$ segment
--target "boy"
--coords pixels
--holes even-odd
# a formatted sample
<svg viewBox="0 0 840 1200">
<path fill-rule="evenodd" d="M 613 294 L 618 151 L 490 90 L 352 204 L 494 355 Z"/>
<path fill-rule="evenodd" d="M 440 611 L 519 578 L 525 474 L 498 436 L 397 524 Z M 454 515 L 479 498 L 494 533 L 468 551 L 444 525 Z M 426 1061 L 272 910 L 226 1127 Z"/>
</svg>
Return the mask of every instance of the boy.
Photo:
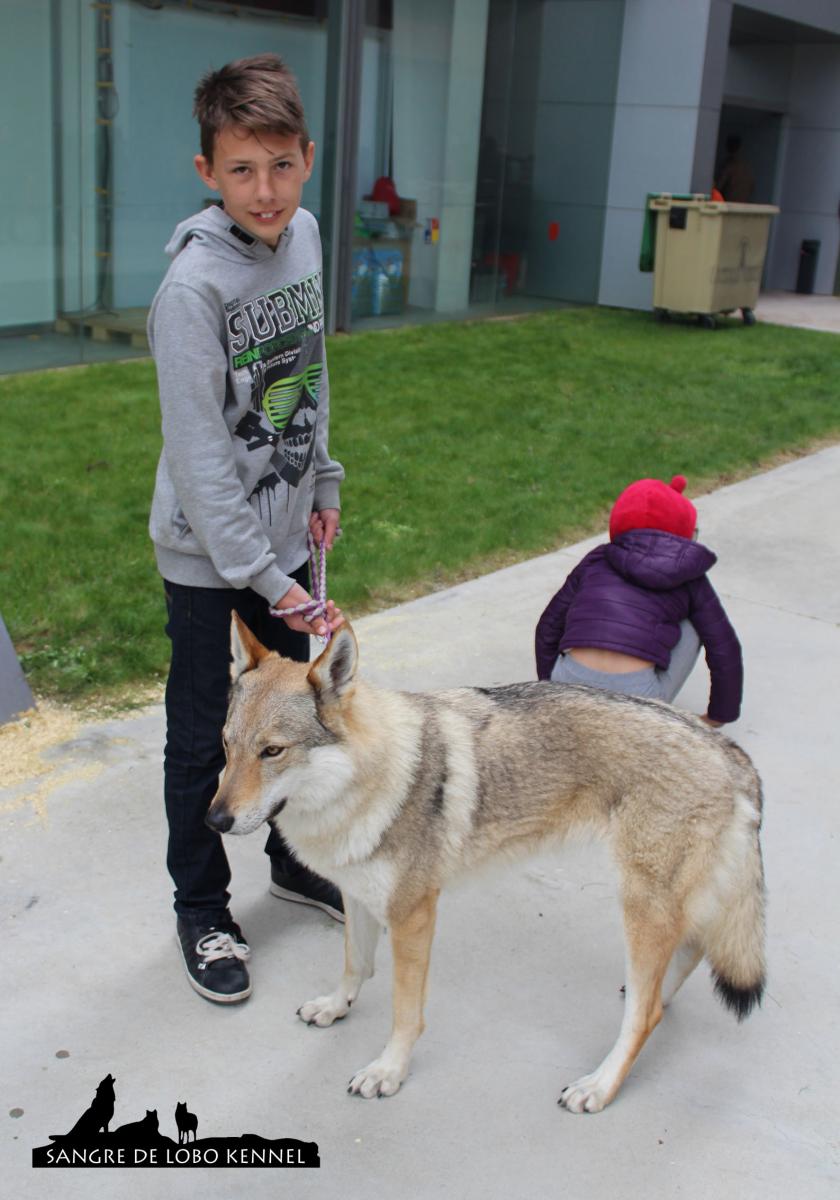
<svg viewBox="0 0 840 1200">
<path fill-rule="evenodd" d="M 234 608 L 264 644 L 297 661 L 309 660 L 309 633 L 323 634 L 343 623 L 331 602 L 324 617 L 308 620 L 301 614 L 273 619 L 269 608 L 292 608 L 308 600 L 307 530 L 330 550 L 337 532 L 342 467 L 328 455 L 328 385 L 324 346 L 320 240 L 315 219 L 299 207 L 303 183 L 310 177 L 314 156 L 295 79 L 277 56 L 267 54 L 229 64 L 199 81 L 193 110 L 201 129 L 201 152 L 194 160 L 199 177 L 223 199 L 179 225 L 166 248 L 173 260 L 149 314 L 149 337 L 158 372 L 163 440 L 149 527 L 165 589 L 172 654 L 166 694 L 165 804 L 169 829 L 167 865 L 174 882 L 178 937 L 189 982 L 205 998 L 226 1004 L 246 999 L 251 989 L 247 966 L 250 950 L 228 909 L 230 873 L 221 838 L 203 823 L 225 761 L 221 733 L 228 707 L 230 614 Z M 273 828 L 265 848 L 271 859 L 271 892 L 285 898 L 315 905 L 343 921 L 340 892 L 295 861 Z"/>
<path fill-rule="evenodd" d="M 687 480 L 676 475 L 669 485 L 654 479 L 638 480 L 623 490 L 613 505 L 609 522 L 610 543 L 596 547 L 578 564 L 542 614 L 535 634 L 537 677 L 671 702 L 688 678 L 703 643 L 712 680 L 708 708 L 702 719 L 715 727 L 738 719 L 742 695 L 743 673 L 740 643 L 707 576 L 717 557 L 695 539 L 697 515 L 694 505 L 682 494 Z"/>
</svg>

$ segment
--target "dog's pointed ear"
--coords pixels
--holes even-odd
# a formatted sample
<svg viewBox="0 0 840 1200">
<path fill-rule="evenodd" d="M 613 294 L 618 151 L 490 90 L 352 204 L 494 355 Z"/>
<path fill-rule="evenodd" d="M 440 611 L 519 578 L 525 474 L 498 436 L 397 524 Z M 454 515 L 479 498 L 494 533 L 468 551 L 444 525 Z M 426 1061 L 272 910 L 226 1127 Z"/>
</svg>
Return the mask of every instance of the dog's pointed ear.
<svg viewBox="0 0 840 1200">
<path fill-rule="evenodd" d="M 233 610 L 231 618 L 231 648 L 232 663 L 230 668 L 231 680 L 234 684 L 243 673 L 256 668 L 262 658 L 266 657 L 270 652 L 260 642 L 239 616 L 237 612 Z"/>
<path fill-rule="evenodd" d="M 355 676 L 358 660 L 358 648 L 355 636 L 349 624 L 345 622 L 331 638 L 325 649 L 312 665 L 308 673 L 307 679 L 316 692 L 319 704 L 326 705 L 339 701 L 346 693 L 351 686 Z"/>
</svg>

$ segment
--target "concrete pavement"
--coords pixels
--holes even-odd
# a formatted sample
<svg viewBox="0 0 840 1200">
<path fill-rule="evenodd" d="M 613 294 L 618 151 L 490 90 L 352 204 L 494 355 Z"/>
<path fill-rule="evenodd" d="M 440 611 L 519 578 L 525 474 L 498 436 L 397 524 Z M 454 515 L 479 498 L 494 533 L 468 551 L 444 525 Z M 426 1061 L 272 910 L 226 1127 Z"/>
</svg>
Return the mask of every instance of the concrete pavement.
<svg viewBox="0 0 840 1200">
<path fill-rule="evenodd" d="M 840 332 L 840 297 L 824 295 L 802 295 L 791 292 L 776 291 L 774 292 L 762 292 L 755 307 L 755 313 L 760 322 L 834 333 Z"/>
<path fill-rule="evenodd" d="M 369 1103 L 345 1094 L 349 1076 L 381 1049 L 389 1024 L 389 950 L 381 945 L 376 973 L 347 1020 L 326 1031 L 305 1028 L 295 1017 L 296 1006 L 334 983 L 342 955 L 341 929 L 322 914 L 271 899 L 261 836 L 229 840 L 235 891 L 233 906 L 253 949 L 254 996 L 229 1012 L 203 1001 L 187 986 L 176 951 L 165 871 L 161 786 L 162 708 L 72 730 L 0 797 L 4 955 L 2 1050 L 4 1192 L 18 1199 L 64 1197 L 292 1196 L 304 1200 L 389 1194 L 402 1200 L 591 1197 L 769 1200 L 829 1200 L 840 1188 L 837 1085 L 840 1056 L 838 953 L 838 707 L 840 595 L 835 513 L 840 509 L 840 447 L 833 447 L 699 499 L 701 538 L 720 555 L 712 577 L 743 643 L 747 670 L 743 718 L 728 731 L 753 756 L 765 782 L 766 818 L 763 839 L 769 894 L 769 990 L 762 1009 L 741 1027 L 716 1003 L 705 967 L 691 978 L 639 1059 L 616 1103 L 597 1117 L 573 1116 L 555 1105 L 562 1086 L 598 1062 L 618 1030 L 623 969 L 614 877 L 601 848 L 586 847 L 496 872 L 442 897 L 425 1032 L 400 1095 Z M 532 678 L 532 630 L 543 605 L 593 540 L 357 621 L 363 671 L 374 682 L 412 689 Z M 162 1133 L 175 1137 L 174 1108 L 180 1099 L 199 1117 L 199 1136 L 253 1133 L 319 1142 L 320 1171 L 63 1170 L 58 1177 L 30 1167 L 30 1149 L 69 1129 L 108 1072 L 116 1078 L 115 1127 L 156 1108 Z M 689 710 L 704 711 L 708 678 L 701 664 L 678 699 Z"/>
</svg>

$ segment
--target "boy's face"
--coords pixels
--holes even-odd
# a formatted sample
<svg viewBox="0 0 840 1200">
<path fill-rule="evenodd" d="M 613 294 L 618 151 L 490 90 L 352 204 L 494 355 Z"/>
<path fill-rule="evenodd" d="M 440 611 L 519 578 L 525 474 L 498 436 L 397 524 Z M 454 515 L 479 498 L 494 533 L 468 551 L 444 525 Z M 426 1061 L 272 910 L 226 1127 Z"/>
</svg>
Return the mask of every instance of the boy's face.
<svg viewBox="0 0 840 1200">
<path fill-rule="evenodd" d="M 217 134 L 212 161 L 201 155 L 196 156 L 194 162 L 199 175 L 209 187 L 220 192 L 228 215 L 242 228 L 273 248 L 300 205 L 303 184 L 310 178 L 314 157 L 314 143 L 310 142 L 304 154 L 297 136 L 284 136 L 269 132 L 254 133 L 240 126 L 228 126 Z"/>
</svg>

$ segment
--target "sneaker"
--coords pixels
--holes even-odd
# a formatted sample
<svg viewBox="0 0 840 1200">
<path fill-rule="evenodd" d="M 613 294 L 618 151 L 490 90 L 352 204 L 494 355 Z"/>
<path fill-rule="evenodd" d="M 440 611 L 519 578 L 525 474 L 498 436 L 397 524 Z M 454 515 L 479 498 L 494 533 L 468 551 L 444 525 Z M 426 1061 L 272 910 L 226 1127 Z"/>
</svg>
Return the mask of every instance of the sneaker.
<svg viewBox="0 0 840 1200">
<path fill-rule="evenodd" d="M 227 910 L 196 910 L 191 913 L 177 914 L 177 935 L 189 982 L 198 993 L 209 1000 L 221 1003 L 235 1003 L 246 999 L 252 991 L 246 964 L 251 952 L 240 929 Z"/>
<path fill-rule="evenodd" d="M 344 922 L 344 907 L 340 890 L 331 883 L 314 873 L 297 861 L 294 860 L 282 866 L 272 863 L 270 889 L 271 894 L 279 898 L 312 906 L 320 909 L 338 922 Z"/>
</svg>

